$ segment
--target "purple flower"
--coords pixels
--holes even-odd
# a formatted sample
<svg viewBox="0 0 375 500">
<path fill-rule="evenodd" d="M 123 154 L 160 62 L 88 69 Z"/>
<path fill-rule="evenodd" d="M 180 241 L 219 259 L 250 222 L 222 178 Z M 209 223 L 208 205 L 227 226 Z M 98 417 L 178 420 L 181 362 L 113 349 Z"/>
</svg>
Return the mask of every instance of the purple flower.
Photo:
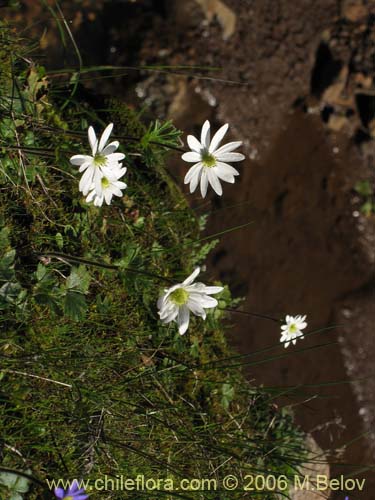
<svg viewBox="0 0 375 500">
<path fill-rule="evenodd" d="M 84 500 L 88 499 L 88 495 L 86 494 L 85 493 L 85 489 L 79 487 L 79 482 L 75 479 L 66 491 L 59 487 L 55 488 L 54 492 L 56 497 L 61 500 Z"/>
</svg>

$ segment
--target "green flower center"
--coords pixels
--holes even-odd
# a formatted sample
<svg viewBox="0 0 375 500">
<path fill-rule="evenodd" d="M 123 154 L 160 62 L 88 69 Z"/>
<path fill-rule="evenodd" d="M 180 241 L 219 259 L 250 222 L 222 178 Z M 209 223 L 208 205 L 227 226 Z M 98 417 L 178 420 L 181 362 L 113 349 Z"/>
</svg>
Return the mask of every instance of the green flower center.
<svg viewBox="0 0 375 500">
<path fill-rule="evenodd" d="M 182 288 L 178 288 L 171 293 L 170 296 L 171 301 L 175 303 L 177 306 L 181 306 L 185 304 L 187 302 L 189 295 L 187 291 Z"/>
<path fill-rule="evenodd" d="M 201 160 L 203 164 L 207 167 L 214 167 L 216 164 L 216 157 L 207 151 L 203 151 L 201 155 Z"/>
<path fill-rule="evenodd" d="M 105 188 L 109 187 L 110 183 L 110 181 L 105 177 L 104 176 L 101 180 L 101 184 L 103 188 Z"/>
<path fill-rule="evenodd" d="M 73 496 L 68 496 L 64 497 L 64 499 L 62 500 L 74 500 Z"/>
<path fill-rule="evenodd" d="M 98 153 L 98 154 L 95 155 L 93 161 L 95 165 L 95 166 L 100 167 L 105 165 L 106 163 L 106 157 L 103 155 Z"/>
<path fill-rule="evenodd" d="M 295 325 L 294 323 L 290 325 L 289 328 L 289 332 L 292 333 L 297 333 L 298 329 L 296 325 L 296 323 Z"/>
</svg>

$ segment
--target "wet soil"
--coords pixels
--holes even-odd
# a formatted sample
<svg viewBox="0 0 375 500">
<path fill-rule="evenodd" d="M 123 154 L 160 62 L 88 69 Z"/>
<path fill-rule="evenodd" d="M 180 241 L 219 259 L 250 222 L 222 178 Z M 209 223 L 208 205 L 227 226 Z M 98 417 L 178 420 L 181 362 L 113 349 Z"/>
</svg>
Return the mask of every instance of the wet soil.
<svg viewBox="0 0 375 500">
<path fill-rule="evenodd" d="M 212 256 L 210 266 L 212 273 L 228 283 L 235 294 L 246 297 L 242 310 L 280 317 L 286 313 L 308 314 L 309 332 L 320 330 L 286 351 L 278 345 L 279 329 L 277 324 L 242 314 L 233 314 L 228 334 L 242 354 L 252 354 L 244 360 L 249 378 L 268 387 L 286 388 L 284 397 L 276 399 L 275 404 L 292 406 L 301 426 L 312 434 L 320 445 L 329 451 L 333 474 L 350 473 L 375 462 L 374 412 L 375 408 L 374 358 L 375 216 L 362 214 L 360 208 L 363 201 L 353 188 L 358 180 L 367 180 L 374 187 L 375 88 L 374 84 L 375 4 L 374 0 L 298 0 L 190 0 L 91 2 L 87 0 L 79 8 L 75 2 L 62 2 L 63 9 L 71 25 L 86 64 L 143 65 L 196 65 L 222 68 L 215 73 L 195 70 L 185 77 L 172 72 L 129 71 L 114 79 L 86 80 L 86 88 L 119 95 L 128 102 L 145 103 L 150 114 L 173 119 L 182 130 L 197 133 L 204 119 L 209 118 L 215 127 L 229 121 L 233 137 L 243 140 L 247 159 L 240 168 L 241 176 L 235 185 L 225 185 L 223 198 L 212 197 L 204 202 L 197 195 L 190 198 L 198 211 L 212 211 L 207 232 L 212 233 L 253 221 L 247 228 L 230 232 L 222 240 Z M 68 62 L 74 64 L 74 56 L 59 44 L 58 37 L 45 36 L 43 43 L 55 60 L 46 62 L 55 67 Z M 374 473 L 360 472 L 367 480 L 364 494 L 356 493 L 355 498 L 373 498 L 375 491 Z M 187 167 L 175 156 L 169 165 L 173 174 L 181 183 Z M 33 2 L 25 1 L 23 17 L 31 20 L 41 16 Z M 265 354 L 253 354 L 269 346 L 277 346 Z M 331 498 L 344 498 L 342 492 Z"/>
</svg>

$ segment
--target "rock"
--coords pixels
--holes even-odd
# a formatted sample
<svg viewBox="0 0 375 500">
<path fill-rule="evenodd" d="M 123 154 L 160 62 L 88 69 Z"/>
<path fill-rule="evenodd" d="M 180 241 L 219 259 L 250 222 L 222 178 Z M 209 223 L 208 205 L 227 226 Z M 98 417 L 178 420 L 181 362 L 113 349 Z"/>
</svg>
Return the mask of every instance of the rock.
<svg viewBox="0 0 375 500">
<path fill-rule="evenodd" d="M 232 9 L 231 9 L 220 0 L 195 0 L 201 6 L 204 11 L 209 22 L 216 16 L 219 22 L 223 29 L 223 36 L 224 40 L 225 40 L 231 37 L 235 31 L 236 21 L 237 16 Z"/>
<path fill-rule="evenodd" d="M 329 119 L 328 123 L 328 127 L 332 130 L 336 132 L 341 131 L 339 130 L 345 129 L 343 128 L 349 124 L 348 120 L 345 116 L 332 114 Z"/>
<path fill-rule="evenodd" d="M 368 10 L 361 0 L 347 0 L 343 3 L 342 10 L 342 15 L 348 20 L 352 22 L 356 22 L 361 21 L 367 17 Z"/>
<path fill-rule="evenodd" d="M 330 476 L 330 469 L 323 451 L 321 449 L 311 435 L 307 437 L 306 443 L 307 447 L 310 451 L 310 456 L 311 462 L 305 464 L 300 470 L 301 476 L 309 476 L 312 483 L 317 475 L 326 476 L 329 480 Z M 319 500 L 326 499 L 330 496 L 330 491 L 321 491 L 297 490 L 293 488 L 290 494 L 292 500 Z"/>
<path fill-rule="evenodd" d="M 368 286 L 363 288 L 359 291 L 351 294 L 336 305 L 335 323 L 342 324 L 340 342 L 349 376 L 360 408 L 359 412 L 363 420 L 368 444 L 364 457 L 369 463 L 375 459 L 375 402 L 373 396 L 375 390 L 374 371 L 375 341 L 374 332 L 375 312 L 374 289 L 374 282 L 370 282 Z M 366 232 L 372 234 L 372 241 L 367 241 L 373 251 L 375 240 L 375 220 L 371 218 L 363 218 L 363 224 L 367 223 L 373 227 Z M 347 311 L 350 311 L 350 318 L 347 318 Z M 357 430 L 360 435 L 361 430 Z"/>
</svg>

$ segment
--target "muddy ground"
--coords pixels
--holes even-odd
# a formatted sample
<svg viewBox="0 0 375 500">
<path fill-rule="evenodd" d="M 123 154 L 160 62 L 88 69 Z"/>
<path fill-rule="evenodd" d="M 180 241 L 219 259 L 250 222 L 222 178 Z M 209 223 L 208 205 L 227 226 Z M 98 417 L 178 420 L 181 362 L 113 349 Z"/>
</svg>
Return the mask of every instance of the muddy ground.
<svg viewBox="0 0 375 500">
<path fill-rule="evenodd" d="M 374 302 L 375 218 L 373 213 L 365 215 L 361 207 L 365 200 L 354 190 L 358 180 L 367 180 L 374 189 L 375 125 L 375 1 L 347 0 L 152 0 L 62 3 L 63 9 L 81 49 L 85 65 L 100 64 L 133 65 L 195 65 L 221 68 L 213 73 L 195 70 L 184 76 L 169 73 L 129 71 L 115 79 L 88 80 L 85 85 L 98 91 L 114 93 L 135 104 L 146 103 L 150 115 L 173 119 L 184 131 L 197 132 L 206 117 L 217 126 L 224 122 L 230 122 L 232 136 L 243 141 L 247 159 L 241 167 L 241 177 L 235 185 L 225 185 L 223 199 L 213 198 L 204 203 L 195 195 L 192 202 L 200 211 L 212 211 L 207 232 L 211 233 L 252 221 L 250 227 L 226 234 L 212 256 L 210 268 L 239 295 L 247 297 L 241 309 L 278 317 L 286 313 L 307 313 L 310 331 L 332 327 L 314 335 L 287 351 L 291 355 L 264 362 L 261 354 L 247 358 L 247 362 L 260 361 L 247 367 L 248 377 L 265 386 L 299 387 L 275 403 L 292 405 L 302 427 L 311 433 L 323 448 L 329 450 L 333 474 L 350 472 L 375 462 L 375 368 Z M 271 322 L 237 314 L 232 316 L 228 334 L 244 355 L 277 344 L 279 329 Z M 50 29 L 41 42 L 53 57 L 47 63 L 54 67 L 76 63 L 74 53 L 62 47 L 51 20 Z M 21 19 L 42 19 L 37 2 L 25 1 Z M 354 498 L 372 498 L 375 492 L 374 473 L 359 472 L 359 476 L 368 478 L 365 493 Z M 182 183 L 186 168 L 176 156 L 169 165 L 174 176 Z M 271 352 L 277 356 L 286 354 L 281 346 Z M 38 26 L 32 25 L 30 32 L 37 32 Z M 342 493 L 331 497 L 342 499 Z"/>
</svg>

